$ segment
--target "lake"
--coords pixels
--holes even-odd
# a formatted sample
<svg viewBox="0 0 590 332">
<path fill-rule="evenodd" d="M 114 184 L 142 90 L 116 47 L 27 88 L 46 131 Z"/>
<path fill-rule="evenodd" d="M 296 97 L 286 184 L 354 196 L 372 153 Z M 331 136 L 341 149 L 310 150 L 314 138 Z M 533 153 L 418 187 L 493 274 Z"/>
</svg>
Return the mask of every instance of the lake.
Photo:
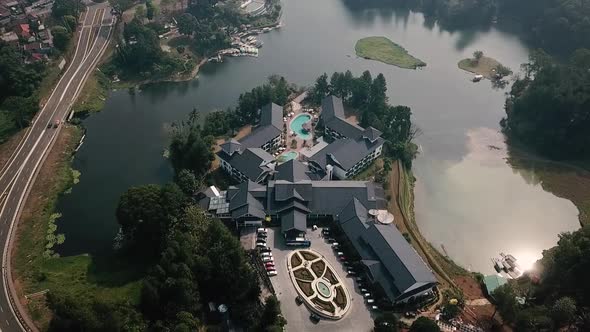
<svg viewBox="0 0 590 332">
<path fill-rule="evenodd" d="M 109 251 L 117 229 L 115 210 L 119 196 L 130 186 L 171 181 L 172 171 L 163 154 L 167 144 L 167 127 L 170 123 L 184 119 L 194 107 L 203 112 L 234 106 L 239 94 L 263 83 L 270 74 L 284 75 L 290 82 L 310 86 L 318 75 L 350 69 L 356 76 L 368 69 L 375 75 L 382 72 L 387 80 L 390 103 L 411 106 L 414 121 L 425 133 L 417 139 L 422 153 L 415 162 L 417 223 L 425 236 L 437 249 L 442 244 L 450 256 L 463 266 L 482 272 L 492 272 L 490 257 L 503 251 L 512 253 L 525 265 L 530 265 L 545 249 L 554 245 L 560 232 L 578 229 L 577 210 L 572 203 L 543 190 L 537 182 L 527 181 L 523 171 L 515 171 L 506 163 L 507 151 L 498 123 L 502 116 L 505 90 L 493 90 L 489 81 L 470 83 L 472 75 L 457 69 L 457 62 L 479 49 L 516 71 L 527 59 L 528 48 L 517 36 L 496 28 L 446 31 L 417 13 L 389 8 L 352 8 L 343 0 L 286 0 L 284 4 L 283 28 L 260 36 L 264 44 L 258 58 L 233 58 L 223 63 L 204 66 L 197 79 L 189 82 L 153 84 L 132 95 L 125 90 L 111 93 L 102 112 L 89 117 L 84 123 L 88 130 L 85 142 L 74 160 L 74 168 L 81 171 L 80 183 L 59 200 L 58 209 L 64 216 L 58 221 L 59 231 L 66 233 L 66 241 L 59 251 L 63 255 Z M 428 64 L 423 70 L 407 70 L 355 57 L 354 48 L 356 40 L 368 36 L 385 36 L 406 48 L 410 53 Z"/>
</svg>

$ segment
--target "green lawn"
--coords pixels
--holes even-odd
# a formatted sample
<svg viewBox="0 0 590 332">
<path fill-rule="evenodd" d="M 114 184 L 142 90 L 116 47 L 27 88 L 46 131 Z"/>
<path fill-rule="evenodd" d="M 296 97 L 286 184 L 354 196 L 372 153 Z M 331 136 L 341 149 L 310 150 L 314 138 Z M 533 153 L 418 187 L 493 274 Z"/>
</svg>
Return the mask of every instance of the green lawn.
<svg viewBox="0 0 590 332">
<path fill-rule="evenodd" d="M 358 40 L 355 46 L 356 55 L 368 59 L 376 60 L 402 68 L 409 69 L 417 69 L 415 68 L 426 66 L 426 63 L 421 60 L 414 57 L 408 53 L 406 49 L 385 37 L 369 37 Z"/>
<path fill-rule="evenodd" d="M 463 70 L 476 74 L 482 75 L 488 79 L 492 79 L 495 73 L 494 70 L 501 64 L 496 60 L 489 57 L 483 56 L 478 62 L 474 59 L 463 59 L 458 63 L 458 67 Z"/>
</svg>

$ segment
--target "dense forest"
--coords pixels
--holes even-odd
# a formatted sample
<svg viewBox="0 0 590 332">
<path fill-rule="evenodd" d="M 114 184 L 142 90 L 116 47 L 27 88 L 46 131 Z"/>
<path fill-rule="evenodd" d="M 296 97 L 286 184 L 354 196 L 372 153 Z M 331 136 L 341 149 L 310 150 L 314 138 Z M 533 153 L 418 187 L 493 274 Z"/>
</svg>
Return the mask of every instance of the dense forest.
<svg viewBox="0 0 590 332">
<path fill-rule="evenodd" d="M 354 77 L 350 71 L 345 72 L 334 72 L 328 82 L 328 75 L 324 74 L 317 78 L 314 86 L 310 89 L 307 100 L 312 104 L 319 105 L 324 97 L 331 94 L 342 98 L 345 105 L 353 109 L 360 120 L 360 125 L 364 127 L 371 126 L 383 132 L 382 137 L 386 139 L 385 154 L 390 157 L 401 160 L 406 167 L 410 167 L 417 153 L 417 146 L 413 143 L 413 139 L 420 134 L 420 130 L 411 123 L 411 109 L 406 106 L 391 106 L 386 95 L 387 87 L 385 77 L 380 73 L 374 79 L 369 71 L 364 71 L 360 77 Z"/>
<path fill-rule="evenodd" d="M 524 76 L 514 83 L 506 104 L 506 117 L 501 123 L 506 133 L 511 137 L 516 138 L 532 147 L 540 153 L 551 158 L 558 159 L 583 160 L 590 158 L 590 90 L 590 50 L 580 49 L 574 53 L 570 60 L 564 63 L 557 62 L 542 51 L 533 52 L 528 63 L 522 66 L 525 72 Z"/>
<path fill-rule="evenodd" d="M 543 257 L 537 264 L 535 271 L 517 281 L 509 283 L 495 290 L 493 296 L 497 304 L 497 310 L 505 322 L 514 326 L 516 331 L 555 331 L 564 328 L 568 330 L 590 331 L 590 288 L 587 281 L 590 277 L 590 226 L 586 226 L 574 232 L 561 234 L 557 247 L 544 251 Z M 517 301 L 517 297 L 524 299 L 524 304 Z"/>
</svg>

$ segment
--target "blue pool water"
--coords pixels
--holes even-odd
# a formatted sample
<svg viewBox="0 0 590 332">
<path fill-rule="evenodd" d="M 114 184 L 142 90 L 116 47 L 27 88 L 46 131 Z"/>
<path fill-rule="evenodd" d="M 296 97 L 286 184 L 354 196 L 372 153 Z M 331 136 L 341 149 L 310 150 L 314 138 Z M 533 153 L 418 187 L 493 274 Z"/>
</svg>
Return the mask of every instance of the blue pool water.
<svg viewBox="0 0 590 332">
<path fill-rule="evenodd" d="M 298 152 L 294 151 L 290 151 L 288 152 L 283 154 L 278 157 L 279 162 L 282 163 L 286 162 L 292 159 L 296 159 L 298 155 Z"/>
<path fill-rule="evenodd" d="M 306 133 L 303 129 L 303 124 L 308 122 L 311 121 L 311 116 L 308 114 L 300 114 L 297 116 L 291 121 L 290 126 L 291 130 L 295 132 L 298 137 L 305 140 L 308 140 L 312 138 L 312 134 L 310 133 Z"/>
</svg>

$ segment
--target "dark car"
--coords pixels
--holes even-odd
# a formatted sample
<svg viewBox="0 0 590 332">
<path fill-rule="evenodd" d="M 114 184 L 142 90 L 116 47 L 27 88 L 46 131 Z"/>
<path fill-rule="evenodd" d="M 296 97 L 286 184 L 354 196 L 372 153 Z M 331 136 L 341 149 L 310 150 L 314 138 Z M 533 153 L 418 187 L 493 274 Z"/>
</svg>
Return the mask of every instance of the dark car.
<svg viewBox="0 0 590 332">
<path fill-rule="evenodd" d="M 336 240 L 333 238 L 327 238 L 328 243 L 334 243 Z"/>
<path fill-rule="evenodd" d="M 323 235 L 327 236 L 331 234 L 330 230 L 326 229 L 323 229 L 322 232 Z"/>
<path fill-rule="evenodd" d="M 303 303 L 303 300 L 301 296 L 297 296 L 295 299 L 296 305 L 299 306 Z"/>
<path fill-rule="evenodd" d="M 271 252 L 271 248 L 267 246 L 265 247 L 261 247 L 260 250 L 262 252 Z"/>
<path fill-rule="evenodd" d="M 314 313 L 313 312 L 310 316 L 310 320 L 315 324 L 319 323 L 320 319 L 320 316 Z"/>
</svg>

